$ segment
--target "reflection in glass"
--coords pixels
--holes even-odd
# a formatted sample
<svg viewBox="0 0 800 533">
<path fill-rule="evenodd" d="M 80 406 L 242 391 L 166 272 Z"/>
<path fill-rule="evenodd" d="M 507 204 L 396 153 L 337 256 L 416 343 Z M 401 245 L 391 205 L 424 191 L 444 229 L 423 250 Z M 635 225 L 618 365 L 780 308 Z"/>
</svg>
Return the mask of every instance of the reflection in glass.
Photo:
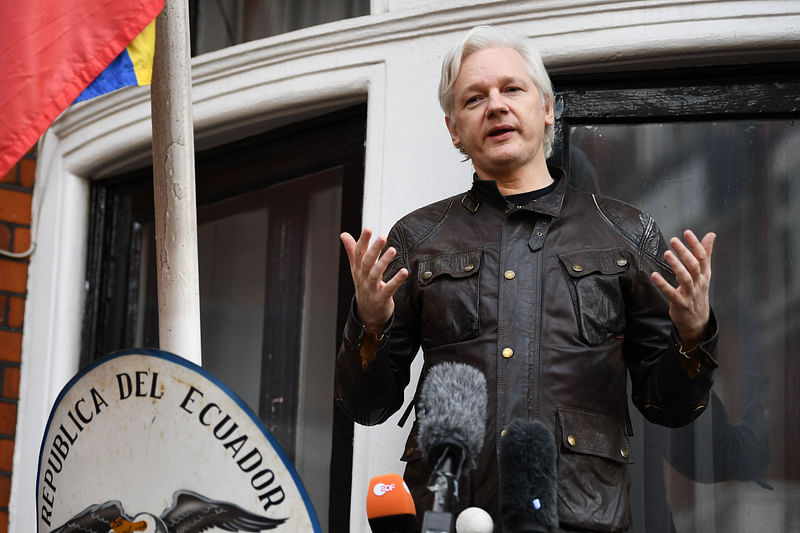
<svg viewBox="0 0 800 533">
<path fill-rule="evenodd" d="M 711 230 L 718 234 L 713 258 L 712 304 L 720 325 L 719 362 L 710 408 L 692 425 L 675 431 L 651 425 L 632 410 L 639 453 L 632 471 L 632 496 L 637 532 L 700 532 L 800 531 L 800 461 L 793 449 L 800 436 L 800 399 L 798 351 L 800 344 L 800 282 L 797 277 L 800 237 L 800 132 L 794 120 L 760 120 L 623 125 L 589 125 L 572 127 L 569 132 L 569 174 L 573 186 L 624 200 L 653 215 L 667 239 L 689 227 L 699 235 Z"/>
</svg>

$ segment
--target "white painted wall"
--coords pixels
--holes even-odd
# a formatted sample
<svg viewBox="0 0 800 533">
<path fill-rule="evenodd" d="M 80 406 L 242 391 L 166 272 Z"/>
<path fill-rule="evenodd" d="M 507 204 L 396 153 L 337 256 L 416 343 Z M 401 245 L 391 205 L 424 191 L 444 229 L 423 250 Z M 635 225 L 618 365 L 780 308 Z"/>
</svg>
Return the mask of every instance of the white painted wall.
<svg viewBox="0 0 800 533">
<path fill-rule="evenodd" d="M 552 74 L 773 61 L 797 58 L 800 50 L 800 1 L 711 1 L 683 0 L 583 1 L 548 0 L 534 1 L 372 0 L 373 15 L 331 23 L 225 49 L 193 59 L 193 109 L 197 149 L 223 143 L 356 101 L 368 101 L 364 212 L 364 223 L 385 234 L 395 220 L 413 208 L 469 187 L 471 171 L 451 145 L 436 98 L 440 61 L 447 48 L 465 31 L 476 24 L 491 23 L 528 36 L 540 50 Z M 40 441 L 50 408 L 61 387 L 77 372 L 83 303 L 89 181 L 150 162 L 150 93 L 144 88 L 131 88 L 78 105 L 64 113 L 46 135 L 39 158 L 37 182 L 41 185 L 42 215 L 37 236 L 38 246 L 30 265 L 9 529 L 13 533 L 35 532 L 35 481 Z M 398 429 L 394 418 L 378 428 L 356 428 L 351 531 L 368 532 L 363 501 L 369 477 L 403 469 L 398 459 L 407 430 Z"/>
</svg>

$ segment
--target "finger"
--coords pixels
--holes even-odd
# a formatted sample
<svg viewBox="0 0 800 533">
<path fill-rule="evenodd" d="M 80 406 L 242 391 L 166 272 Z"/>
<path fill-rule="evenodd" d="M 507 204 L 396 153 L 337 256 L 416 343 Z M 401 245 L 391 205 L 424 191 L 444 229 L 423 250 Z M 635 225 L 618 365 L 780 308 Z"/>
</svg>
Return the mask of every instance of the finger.
<svg viewBox="0 0 800 533">
<path fill-rule="evenodd" d="M 405 268 L 401 268 L 390 280 L 386 282 L 383 289 L 387 296 L 392 296 L 406 279 L 408 278 L 408 270 Z"/>
<path fill-rule="evenodd" d="M 354 255 L 354 250 L 356 246 L 356 242 L 352 235 L 346 232 L 340 233 L 340 239 L 342 243 L 348 258 L 349 263 L 350 263 L 352 267 Z"/>
<path fill-rule="evenodd" d="M 373 268 L 378 271 L 378 275 L 382 278 L 385 271 L 388 266 L 392 260 L 396 257 L 397 253 L 395 247 L 388 247 L 379 258 L 375 264 Z"/>
<path fill-rule="evenodd" d="M 711 258 L 713 253 L 713 249 L 716 238 L 716 234 L 712 232 L 708 232 L 702 239 L 701 243 L 706 253 L 708 270 L 708 274 L 710 275 L 711 267 Z"/>
<path fill-rule="evenodd" d="M 692 273 L 688 270 L 686 266 L 673 251 L 665 251 L 664 258 L 671 268 L 677 279 L 679 285 L 678 289 L 682 286 L 688 288 L 692 286 L 694 279 Z"/>
<path fill-rule="evenodd" d="M 714 232 L 708 232 L 703 238 L 701 244 L 705 248 L 707 255 L 711 254 L 713 250 L 713 246 L 717 236 Z"/>
<path fill-rule="evenodd" d="M 692 231 L 687 229 L 684 233 L 684 237 L 692 253 L 698 261 L 702 269 L 704 269 L 708 259 L 707 251 L 703 244 Z"/>
<path fill-rule="evenodd" d="M 379 284 L 383 281 L 384 273 L 389 263 L 394 257 L 396 254 L 395 248 L 388 248 L 377 261 L 373 263 L 368 275 L 370 282 L 374 284 Z"/>
<path fill-rule="evenodd" d="M 372 234 L 371 230 L 368 228 L 364 228 L 356 244 L 354 251 L 354 256 L 359 268 L 363 257 L 369 246 L 369 244 Z"/>
<path fill-rule="evenodd" d="M 662 293 L 666 297 L 668 301 L 672 302 L 678 298 L 678 291 L 670 284 L 665 280 L 661 274 L 657 272 L 653 272 L 651 275 L 651 279 L 656 286 Z"/>
<path fill-rule="evenodd" d="M 702 272 L 700 261 L 693 251 L 677 237 L 674 237 L 670 240 L 670 244 L 674 252 L 687 271 L 689 272 L 692 278 L 697 278 Z M 702 249 L 702 247 L 694 236 L 694 240 L 697 246 Z M 693 236 L 689 230 L 686 231 L 692 235 L 689 238 L 689 242 Z M 701 249 L 701 253 L 705 256 L 705 251 Z"/>
<path fill-rule="evenodd" d="M 365 252 L 363 256 L 361 265 L 366 274 L 371 278 L 375 277 L 374 272 L 374 268 L 377 260 L 386 243 L 386 238 L 382 236 L 378 236 Z"/>
</svg>

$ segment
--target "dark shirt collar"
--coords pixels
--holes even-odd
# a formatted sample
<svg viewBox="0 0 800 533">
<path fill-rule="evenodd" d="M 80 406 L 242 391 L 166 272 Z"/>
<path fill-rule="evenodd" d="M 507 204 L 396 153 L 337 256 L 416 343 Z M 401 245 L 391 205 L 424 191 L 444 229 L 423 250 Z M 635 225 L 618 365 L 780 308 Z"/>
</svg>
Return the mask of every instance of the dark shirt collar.
<svg viewBox="0 0 800 533">
<path fill-rule="evenodd" d="M 516 206 L 505 198 L 500 192 L 495 180 L 485 180 L 478 178 L 477 174 L 473 174 L 473 187 L 462 200 L 463 205 L 474 212 L 485 202 L 501 209 L 507 214 L 522 210 L 549 215 L 555 217 L 559 216 L 567 184 L 567 180 L 563 170 L 557 167 L 547 167 L 550 175 L 556 182 L 555 188 L 549 193 L 522 206 Z"/>
</svg>

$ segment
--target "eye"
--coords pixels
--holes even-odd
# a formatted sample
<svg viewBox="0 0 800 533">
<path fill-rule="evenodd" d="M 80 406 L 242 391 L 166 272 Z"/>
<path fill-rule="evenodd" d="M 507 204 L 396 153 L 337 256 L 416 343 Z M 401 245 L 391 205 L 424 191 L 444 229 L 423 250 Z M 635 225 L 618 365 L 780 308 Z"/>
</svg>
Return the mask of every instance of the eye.
<svg viewBox="0 0 800 533">
<path fill-rule="evenodd" d="M 515 86 L 510 86 L 505 89 L 505 92 L 509 93 L 513 93 L 522 92 L 523 89 L 519 87 Z"/>
<path fill-rule="evenodd" d="M 465 102 L 467 106 L 473 105 L 479 102 L 481 99 L 480 95 L 475 95 L 468 97 Z"/>
</svg>

